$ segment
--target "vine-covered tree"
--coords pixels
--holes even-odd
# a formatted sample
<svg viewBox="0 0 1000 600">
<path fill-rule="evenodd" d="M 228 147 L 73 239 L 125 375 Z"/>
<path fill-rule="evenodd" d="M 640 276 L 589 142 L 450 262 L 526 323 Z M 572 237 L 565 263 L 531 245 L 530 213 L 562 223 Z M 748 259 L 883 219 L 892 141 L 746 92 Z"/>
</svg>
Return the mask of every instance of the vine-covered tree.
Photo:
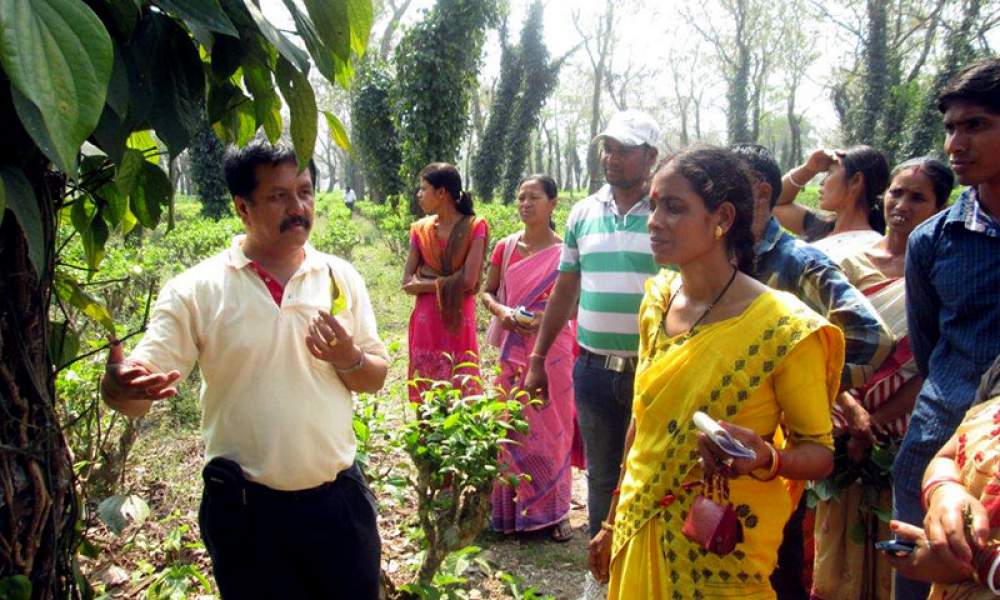
<svg viewBox="0 0 1000 600">
<path fill-rule="evenodd" d="M 726 84 L 726 112 L 728 139 L 729 143 L 757 142 L 764 94 L 771 65 L 767 51 L 772 24 L 773 6 L 761 0 L 734 0 L 728 1 L 699 3 L 697 12 L 685 12 L 685 20 L 713 47 Z"/>
<path fill-rule="evenodd" d="M 966 66 L 974 61 L 977 56 L 977 52 L 973 44 L 977 31 L 975 27 L 981 16 L 982 0 L 966 0 L 961 3 L 963 15 L 960 22 L 949 31 L 945 44 L 945 55 L 937 72 L 927 91 L 923 96 L 906 148 L 906 156 L 917 156 L 941 153 L 941 141 L 943 137 L 943 128 L 936 100 L 948 82 L 956 76 Z"/>
<path fill-rule="evenodd" d="M 544 8 L 540 1 L 536 0 L 531 6 L 521 34 L 519 53 L 522 69 L 520 92 L 515 99 L 503 146 L 505 161 L 502 198 L 505 203 L 514 200 L 520 179 L 524 176 L 532 137 L 538 127 L 540 111 L 557 83 L 557 77 L 562 61 L 550 64 L 543 38 L 543 22 Z"/>
<path fill-rule="evenodd" d="M 520 48 L 506 42 L 506 27 L 502 27 L 500 33 L 502 43 L 499 78 L 486 126 L 478 150 L 473 159 L 471 176 L 477 193 L 482 200 L 488 202 L 492 200 L 494 192 L 499 185 L 506 153 L 505 145 L 510 118 L 522 83 L 523 66 L 520 56 Z"/>
<path fill-rule="evenodd" d="M 225 142 L 245 142 L 262 128 L 273 142 L 282 134 L 281 100 L 290 108 L 290 135 L 302 168 L 313 154 L 318 118 L 314 95 L 307 78 L 311 59 L 325 77 L 346 86 L 353 72 L 352 61 L 364 52 L 372 19 L 371 0 L 346 0 L 332 4 L 315 0 L 286 4 L 308 53 L 265 19 L 255 0 L 146 1 L 6 0 L 0 3 L 0 189 L 0 385 L 0 587 L 16 597 L 71 599 L 89 594 L 74 572 L 74 555 L 80 543 L 71 459 L 55 413 L 55 373 L 73 357 L 73 315 L 85 314 L 118 336 L 111 313 L 87 293 L 59 256 L 59 221 L 68 222 L 83 244 L 91 276 L 99 268 L 108 237 L 135 227 L 154 228 L 172 201 L 171 181 L 160 165 L 154 132 L 174 158 L 189 146 L 205 110 Z M 85 141 L 100 151 L 80 154 Z"/>
<path fill-rule="evenodd" d="M 475 89 L 486 31 L 498 24 L 500 12 L 497 0 L 439 0 L 404 36 L 396 50 L 395 115 L 403 160 L 401 174 L 405 185 L 413 183 L 420 169 L 430 162 L 438 161 L 455 162 L 467 127 L 470 101 Z M 411 199 L 411 210 L 415 215 L 418 208 Z"/>
<path fill-rule="evenodd" d="M 403 192 L 403 183 L 400 174 L 402 159 L 398 137 L 393 118 L 393 107 L 391 99 L 392 80 L 386 64 L 367 60 L 359 70 L 353 89 L 351 105 L 352 141 L 369 185 L 372 199 L 378 203 L 382 203 L 388 198 Z"/>
<path fill-rule="evenodd" d="M 191 175 L 195 189 L 201 203 L 201 214 L 215 220 L 232 214 L 230 196 L 224 177 L 223 168 L 225 148 L 205 118 L 198 130 L 194 133 L 188 153 L 190 159 Z"/>
<path fill-rule="evenodd" d="M 892 162 L 936 149 L 935 137 L 940 135 L 939 118 L 934 107 L 934 98 L 946 81 L 987 48 L 983 33 L 999 25 L 995 13 L 981 14 L 989 4 L 974 0 L 951 2 L 944 0 L 866 0 L 855 22 L 836 19 L 821 5 L 814 3 L 823 15 L 837 25 L 859 49 L 853 65 L 840 71 L 833 84 L 833 101 L 839 117 L 845 143 L 869 143 L 883 151 Z M 947 31 L 942 52 L 939 40 L 941 31 Z M 927 74 L 936 64 L 937 69 L 934 75 Z"/>
</svg>

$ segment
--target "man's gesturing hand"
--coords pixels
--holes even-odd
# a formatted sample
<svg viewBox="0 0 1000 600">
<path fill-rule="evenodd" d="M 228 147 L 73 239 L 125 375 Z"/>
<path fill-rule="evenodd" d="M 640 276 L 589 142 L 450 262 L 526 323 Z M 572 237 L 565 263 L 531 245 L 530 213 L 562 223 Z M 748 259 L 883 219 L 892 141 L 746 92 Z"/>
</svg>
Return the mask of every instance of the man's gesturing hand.
<svg viewBox="0 0 1000 600">
<path fill-rule="evenodd" d="M 180 379 L 180 372 L 175 370 L 165 373 L 158 373 L 149 365 L 141 361 L 125 358 L 121 343 L 112 339 L 106 365 L 105 374 L 102 380 L 102 391 L 106 399 L 110 401 L 143 400 L 161 400 L 177 395 L 177 389 L 172 385 Z"/>
<path fill-rule="evenodd" d="M 319 311 L 316 317 L 312 319 L 306 339 L 306 343 L 309 350 L 316 358 L 331 363 L 335 368 L 343 370 L 349 368 L 358 362 L 361 350 L 356 347 L 351 336 L 336 318 L 326 311 Z"/>
</svg>

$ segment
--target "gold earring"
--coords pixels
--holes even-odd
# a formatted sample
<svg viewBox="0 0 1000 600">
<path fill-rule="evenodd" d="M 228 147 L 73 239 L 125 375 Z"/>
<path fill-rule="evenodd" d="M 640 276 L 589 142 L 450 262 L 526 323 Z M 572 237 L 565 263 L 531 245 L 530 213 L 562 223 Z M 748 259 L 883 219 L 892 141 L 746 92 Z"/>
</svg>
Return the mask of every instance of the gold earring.
<svg viewBox="0 0 1000 600">
<path fill-rule="evenodd" d="M 723 237 L 723 233 L 724 233 L 722 228 L 721 225 L 717 225 L 714 231 L 714 236 L 716 239 L 720 239 Z"/>
</svg>

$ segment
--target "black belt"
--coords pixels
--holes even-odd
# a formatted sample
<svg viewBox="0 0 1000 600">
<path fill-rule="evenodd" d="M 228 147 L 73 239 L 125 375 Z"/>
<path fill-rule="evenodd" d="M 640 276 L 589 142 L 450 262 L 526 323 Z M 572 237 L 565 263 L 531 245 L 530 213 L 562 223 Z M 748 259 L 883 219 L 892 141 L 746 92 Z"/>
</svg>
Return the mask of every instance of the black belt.
<svg viewBox="0 0 1000 600">
<path fill-rule="evenodd" d="M 596 353 L 588 350 L 581 346 L 579 346 L 580 356 L 585 358 L 589 362 L 595 362 L 604 369 L 620 373 L 630 372 L 634 372 L 636 367 L 637 361 L 637 357 L 625 357 L 613 355 Z"/>
</svg>

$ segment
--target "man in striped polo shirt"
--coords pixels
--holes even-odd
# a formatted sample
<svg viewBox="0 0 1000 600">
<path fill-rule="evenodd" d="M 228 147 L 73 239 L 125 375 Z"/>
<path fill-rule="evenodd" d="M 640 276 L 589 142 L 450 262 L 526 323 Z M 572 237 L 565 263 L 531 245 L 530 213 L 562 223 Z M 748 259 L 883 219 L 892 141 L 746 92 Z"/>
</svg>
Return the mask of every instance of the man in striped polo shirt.
<svg viewBox="0 0 1000 600">
<path fill-rule="evenodd" d="M 567 222 L 559 276 L 545 311 L 524 385 L 532 395 L 545 394 L 544 357 L 559 331 L 577 308 L 579 354 L 573 372 L 575 399 L 588 462 L 588 512 L 591 538 L 601 529 L 601 523 L 608 513 L 612 492 L 617 483 L 627 427 L 630 419 L 634 371 L 639 342 L 638 313 L 646 279 L 659 270 L 653 261 L 646 222 L 651 210 L 648 197 L 650 172 L 656 161 L 659 128 L 649 115 L 631 110 L 615 114 L 595 141 L 601 142 L 601 162 L 608 184 L 573 207 Z"/>
</svg>

